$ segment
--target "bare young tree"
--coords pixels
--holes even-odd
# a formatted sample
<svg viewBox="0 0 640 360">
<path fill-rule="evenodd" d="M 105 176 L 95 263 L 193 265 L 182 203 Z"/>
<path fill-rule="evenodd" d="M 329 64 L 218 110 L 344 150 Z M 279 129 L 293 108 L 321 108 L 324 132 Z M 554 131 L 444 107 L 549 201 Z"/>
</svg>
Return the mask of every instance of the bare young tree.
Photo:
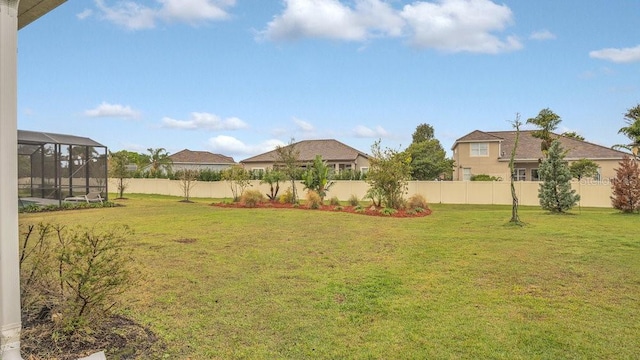
<svg viewBox="0 0 640 360">
<path fill-rule="evenodd" d="M 180 182 L 179 184 L 181 189 L 183 193 L 184 198 L 183 202 L 190 202 L 190 193 L 192 189 L 197 183 L 196 181 L 198 176 L 198 171 L 191 169 L 185 169 L 181 171 L 179 178 Z"/>
<path fill-rule="evenodd" d="M 509 167 L 511 174 L 511 180 L 510 185 L 512 200 L 512 213 L 511 217 L 510 222 L 518 225 L 522 224 L 519 217 L 518 210 L 518 204 L 519 200 L 516 193 L 515 189 L 514 178 L 514 166 L 515 158 L 519 142 L 520 131 L 520 127 L 522 124 L 520 120 L 520 115 L 518 112 L 515 119 L 512 124 L 516 131 L 514 146 L 511 153 L 510 158 Z"/>
<path fill-rule="evenodd" d="M 296 185 L 295 183 L 301 173 L 299 156 L 299 152 L 295 146 L 295 140 L 292 138 L 287 146 L 277 146 L 275 150 L 277 155 L 276 164 L 279 168 L 279 169 L 291 183 L 291 190 L 292 194 L 291 203 L 297 203 L 297 196 Z"/>
</svg>

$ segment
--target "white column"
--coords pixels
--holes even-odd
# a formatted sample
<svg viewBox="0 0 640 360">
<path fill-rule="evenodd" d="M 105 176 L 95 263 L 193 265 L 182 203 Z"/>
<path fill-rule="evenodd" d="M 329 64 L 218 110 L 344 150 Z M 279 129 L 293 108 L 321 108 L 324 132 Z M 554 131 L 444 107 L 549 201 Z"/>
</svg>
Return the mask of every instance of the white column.
<svg viewBox="0 0 640 360">
<path fill-rule="evenodd" d="M 20 350 L 21 315 L 20 298 L 20 288 L 18 250 L 19 235 L 18 224 L 17 165 L 17 17 L 19 0 L 0 0 L 0 323 L 1 329 L 0 354 L 1 360 L 10 360 L 21 359 Z"/>
</svg>

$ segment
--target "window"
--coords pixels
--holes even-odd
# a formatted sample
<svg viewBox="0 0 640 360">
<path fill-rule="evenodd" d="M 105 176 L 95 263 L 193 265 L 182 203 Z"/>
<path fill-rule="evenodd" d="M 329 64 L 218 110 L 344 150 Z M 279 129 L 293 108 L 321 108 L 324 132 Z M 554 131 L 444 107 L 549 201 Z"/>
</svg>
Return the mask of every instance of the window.
<svg viewBox="0 0 640 360">
<path fill-rule="evenodd" d="M 514 169 L 514 174 L 513 174 L 515 182 L 516 181 L 525 181 L 526 179 L 526 169 L 522 168 L 518 168 Z"/>
<path fill-rule="evenodd" d="M 475 157 L 486 156 L 490 155 L 488 153 L 488 143 L 471 143 L 470 146 L 470 156 Z"/>
<path fill-rule="evenodd" d="M 597 173 L 593 176 L 593 180 L 596 181 L 601 181 L 601 168 L 599 167 L 598 166 Z"/>
<path fill-rule="evenodd" d="M 466 181 L 470 181 L 471 179 L 472 174 L 471 173 L 471 168 L 463 168 L 463 180 Z"/>
<path fill-rule="evenodd" d="M 369 168 L 367 167 L 361 167 L 360 170 L 362 174 L 366 174 L 368 172 Z"/>
<path fill-rule="evenodd" d="M 540 181 L 538 170 L 539 169 L 531 169 L 531 181 Z"/>
</svg>

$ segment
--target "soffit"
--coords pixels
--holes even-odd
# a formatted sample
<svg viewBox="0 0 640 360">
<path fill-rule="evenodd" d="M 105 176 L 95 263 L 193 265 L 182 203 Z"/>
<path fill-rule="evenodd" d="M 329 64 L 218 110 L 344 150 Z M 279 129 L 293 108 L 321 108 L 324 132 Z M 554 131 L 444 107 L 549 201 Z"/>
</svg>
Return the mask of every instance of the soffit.
<svg viewBox="0 0 640 360">
<path fill-rule="evenodd" d="M 18 11 L 18 29 L 21 29 L 26 26 L 33 22 L 39 18 L 52 10 L 66 1 L 67 0 L 20 0 Z"/>
</svg>

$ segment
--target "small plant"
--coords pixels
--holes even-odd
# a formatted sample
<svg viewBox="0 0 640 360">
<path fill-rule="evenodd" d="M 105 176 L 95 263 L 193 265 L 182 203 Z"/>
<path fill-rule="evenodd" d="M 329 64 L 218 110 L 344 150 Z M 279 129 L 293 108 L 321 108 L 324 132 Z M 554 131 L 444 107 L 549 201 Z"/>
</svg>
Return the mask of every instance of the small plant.
<svg viewBox="0 0 640 360">
<path fill-rule="evenodd" d="M 363 206 L 362 205 L 358 205 L 354 207 L 354 211 L 360 213 L 366 212 L 365 211 L 365 210 Z"/>
<path fill-rule="evenodd" d="M 360 205 L 359 198 L 355 195 L 353 194 L 349 197 L 348 202 L 350 206 L 358 206 Z"/>
<path fill-rule="evenodd" d="M 339 205 L 337 206 L 335 206 L 334 209 L 336 211 L 342 211 L 343 209 L 343 207 Z"/>
<path fill-rule="evenodd" d="M 127 226 L 119 226 L 101 232 L 93 228 L 83 228 L 69 229 L 59 225 L 40 224 L 29 226 L 21 243 L 20 260 L 22 280 L 21 292 L 27 313 L 35 314 L 45 312 L 45 316 L 57 319 L 57 324 L 62 335 L 75 333 L 79 331 L 89 331 L 93 325 L 111 311 L 119 303 L 119 296 L 128 288 L 135 284 L 135 272 L 131 267 L 131 260 L 126 249 L 128 238 L 132 233 Z M 38 237 L 33 241 L 29 241 L 32 236 Z"/>
<path fill-rule="evenodd" d="M 411 210 L 407 210 L 406 213 L 406 214 L 410 215 L 414 215 L 418 212 L 417 211 L 416 209 L 409 209 Z"/>
<path fill-rule="evenodd" d="M 322 200 L 320 196 L 316 191 L 311 190 L 307 192 L 306 201 L 306 206 L 311 209 L 319 209 L 322 205 Z"/>
<path fill-rule="evenodd" d="M 286 204 L 294 202 L 293 201 L 293 194 L 291 190 L 292 189 L 288 189 L 280 196 L 278 201 L 282 204 Z"/>
<path fill-rule="evenodd" d="M 428 204 L 426 199 L 423 195 L 419 194 L 413 194 L 408 200 L 407 204 L 407 208 L 412 209 L 421 208 L 423 209 L 428 208 Z"/>
<path fill-rule="evenodd" d="M 259 204 L 263 203 L 265 199 L 264 195 L 258 190 L 245 190 L 241 197 L 241 203 L 243 203 L 245 207 L 249 207 L 251 208 L 255 207 Z"/>
<path fill-rule="evenodd" d="M 421 207 L 417 207 L 412 210 L 415 211 L 415 213 L 421 213 L 425 211 L 425 209 Z"/>
<path fill-rule="evenodd" d="M 379 210 L 382 215 L 386 216 L 390 216 L 396 213 L 398 211 L 392 208 L 388 208 L 386 207 Z"/>
<path fill-rule="evenodd" d="M 340 204 L 340 202 L 337 196 L 332 196 L 329 201 L 330 205 L 335 206 L 339 206 Z"/>
</svg>

